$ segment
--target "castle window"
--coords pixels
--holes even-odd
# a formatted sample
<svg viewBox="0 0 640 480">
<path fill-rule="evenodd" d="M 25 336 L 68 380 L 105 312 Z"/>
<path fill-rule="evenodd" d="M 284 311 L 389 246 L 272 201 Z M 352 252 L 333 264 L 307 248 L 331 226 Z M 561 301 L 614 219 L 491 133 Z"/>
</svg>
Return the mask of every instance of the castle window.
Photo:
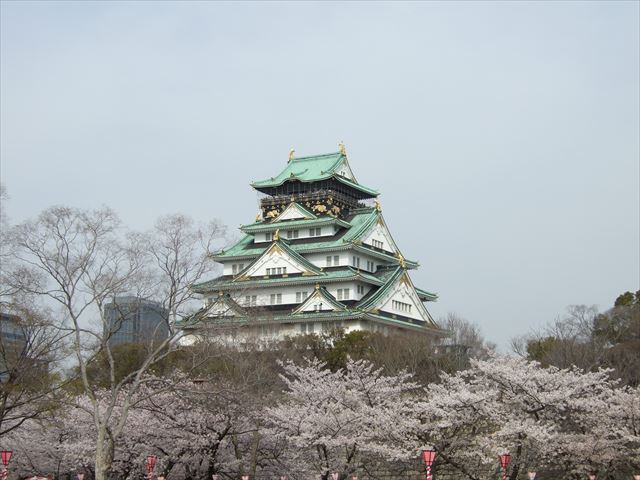
<svg viewBox="0 0 640 480">
<path fill-rule="evenodd" d="M 310 228 L 309 231 L 309 236 L 313 237 L 314 236 L 320 236 L 321 234 L 321 228 L 319 227 L 317 228 Z"/>
<path fill-rule="evenodd" d="M 332 257 L 330 256 L 326 256 L 326 266 L 331 266 L 332 264 Z"/>
<path fill-rule="evenodd" d="M 233 264 L 232 267 L 232 273 L 233 275 L 237 274 L 238 270 L 238 266 L 237 264 Z"/>
<path fill-rule="evenodd" d="M 349 288 L 345 288 L 343 289 L 338 289 L 337 292 L 337 299 L 340 300 L 348 300 L 350 295 L 350 290 Z"/>
<path fill-rule="evenodd" d="M 333 262 L 335 266 L 338 266 L 339 264 L 339 258 L 341 258 L 337 255 L 333 257 Z"/>
<path fill-rule="evenodd" d="M 383 243 L 382 241 L 376 240 L 372 240 L 372 245 L 376 248 L 383 249 L 384 244 Z"/>
<path fill-rule="evenodd" d="M 392 304 L 393 309 L 402 312 L 411 313 L 412 307 L 412 306 L 413 305 L 402 302 L 394 300 L 393 299 Z"/>
<path fill-rule="evenodd" d="M 270 304 L 272 305 L 281 304 L 282 302 L 282 294 L 278 293 L 279 294 L 271 294 L 270 297 Z"/>
</svg>

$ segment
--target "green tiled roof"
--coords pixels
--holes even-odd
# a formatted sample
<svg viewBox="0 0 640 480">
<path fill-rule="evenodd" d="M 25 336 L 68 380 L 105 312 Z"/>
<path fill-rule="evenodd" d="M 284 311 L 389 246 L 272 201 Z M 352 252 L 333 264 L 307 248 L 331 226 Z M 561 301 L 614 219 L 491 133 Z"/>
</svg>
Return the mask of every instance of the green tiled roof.
<svg viewBox="0 0 640 480">
<path fill-rule="evenodd" d="M 264 319 L 253 317 L 228 317 L 216 318 L 215 322 L 221 325 L 234 325 L 239 326 L 253 324 L 298 323 L 303 319 L 306 321 L 327 321 L 361 319 L 374 320 L 379 322 L 411 329 L 418 331 L 428 330 L 434 333 L 447 334 L 436 325 L 431 325 L 425 322 L 415 322 L 408 319 L 396 318 L 388 317 L 369 312 L 365 312 L 357 310 L 346 310 L 344 311 L 334 311 L 312 312 L 301 314 L 284 313 L 267 315 Z M 181 322 L 180 327 L 187 330 L 200 328 L 203 321 L 207 321 L 206 317 L 202 317 L 203 310 L 188 320 Z"/>
<path fill-rule="evenodd" d="M 277 229 L 285 230 L 300 227 L 312 227 L 335 224 L 345 228 L 349 228 L 352 226 L 349 223 L 341 219 L 329 216 L 325 216 L 317 219 L 311 219 L 289 220 L 271 223 L 267 222 L 257 222 L 252 224 L 240 226 L 240 230 L 246 233 L 260 233 L 274 231 Z"/>
<path fill-rule="evenodd" d="M 320 288 L 315 291 L 302 303 L 292 310 L 292 315 L 305 315 L 309 313 L 301 310 L 309 303 L 315 302 L 316 295 L 318 295 L 324 299 L 331 306 L 336 309 L 334 312 L 337 311 L 341 312 L 347 310 L 346 306 L 340 302 L 332 295 L 328 291 L 325 286 L 321 286 Z"/>
<path fill-rule="evenodd" d="M 423 301 L 435 301 L 438 299 L 438 295 L 434 293 L 423 290 L 416 287 L 415 289 L 417 293 Z"/>
<path fill-rule="evenodd" d="M 378 219 L 379 212 L 373 208 L 363 208 L 358 210 L 356 214 L 348 222 L 351 227 L 341 238 L 335 240 L 330 237 L 318 237 L 318 242 L 290 245 L 294 250 L 300 253 L 304 253 L 317 249 L 329 248 L 342 246 L 346 243 L 357 239 L 369 229 Z M 252 245 L 254 237 L 251 235 L 246 235 L 235 244 L 228 248 L 213 255 L 213 259 L 225 259 L 239 257 L 245 258 L 259 256 L 269 245 L 258 246 Z"/>
<path fill-rule="evenodd" d="M 346 267 L 342 269 L 330 271 L 324 271 L 319 275 L 297 276 L 281 276 L 265 278 L 263 277 L 258 277 L 245 280 L 234 280 L 225 276 L 191 286 L 194 292 L 203 293 L 219 290 L 231 290 L 246 287 L 277 285 L 304 284 L 312 284 L 320 282 L 324 284 L 338 281 L 353 280 L 359 280 L 373 285 L 380 286 L 384 282 L 377 277 L 365 272 L 359 271 L 351 267 Z"/>
<path fill-rule="evenodd" d="M 365 187 L 335 173 L 336 169 L 346 157 L 339 152 L 334 153 L 294 158 L 288 163 L 283 171 L 276 176 L 269 179 L 254 182 L 251 184 L 255 189 L 276 187 L 283 184 L 288 180 L 295 180 L 306 183 L 325 180 L 333 177 L 340 182 L 373 196 L 377 196 L 378 192 L 372 189 Z"/>
<path fill-rule="evenodd" d="M 404 269 L 398 266 L 389 276 L 385 281 L 384 285 L 373 293 L 372 295 L 364 298 L 358 305 L 359 308 L 366 309 L 373 307 L 381 296 L 383 296 L 389 289 L 395 285 L 397 279 L 405 273 Z"/>
</svg>

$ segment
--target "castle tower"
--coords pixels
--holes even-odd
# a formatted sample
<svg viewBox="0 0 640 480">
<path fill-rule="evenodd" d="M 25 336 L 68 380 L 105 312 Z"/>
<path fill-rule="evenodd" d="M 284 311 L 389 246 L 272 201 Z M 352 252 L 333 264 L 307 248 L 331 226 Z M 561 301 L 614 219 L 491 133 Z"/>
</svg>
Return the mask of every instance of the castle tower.
<svg viewBox="0 0 640 480">
<path fill-rule="evenodd" d="M 252 183 L 252 187 L 264 195 L 260 202 L 261 211 L 255 222 L 241 227 L 244 236 L 232 246 L 213 255 L 213 259 L 224 267 L 222 276 L 192 287 L 205 298 L 203 309 L 183 328 L 194 335 L 203 334 L 207 327 L 232 326 L 235 338 L 279 339 L 300 334 L 318 333 L 340 327 L 346 331 L 361 330 L 389 333 L 400 330 L 442 334 L 423 303 L 436 300 L 436 294 L 414 287 L 408 271 L 418 267 L 417 262 L 405 259 L 387 228 L 375 191 L 358 183 L 350 167 L 345 150 L 341 143 L 340 152 L 296 158 L 292 149 L 286 168 L 275 177 Z"/>
</svg>

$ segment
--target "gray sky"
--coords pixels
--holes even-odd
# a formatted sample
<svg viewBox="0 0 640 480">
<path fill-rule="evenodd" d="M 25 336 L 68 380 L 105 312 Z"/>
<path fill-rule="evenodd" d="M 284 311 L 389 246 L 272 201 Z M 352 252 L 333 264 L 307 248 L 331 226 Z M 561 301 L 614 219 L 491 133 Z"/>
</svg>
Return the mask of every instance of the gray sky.
<svg viewBox="0 0 640 480">
<path fill-rule="evenodd" d="M 300 155 L 337 151 L 337 141 L 344 140 L 358 181 L 382 192 L 381 202 L 387 223 L 405 256 L 422 264 L 413 277 L 416 284 L 441 296 L 430 309 L 436 318 L 452 311 L 480 324 L 486 336 L 506 348 L 509 339 L 554 319 L 569 304 L 596 304 L 606 309 L 621 291 L 640 289 L 639 2 L 292 3 L 6 2 L 1 3 L 1 178 L 11 198 L 7 211 L 16 223 L 55 203 L 91 208 L 105 204 L 115 208 L 129 226 L 144 230 L 162 213 L 184 212 L 201 221 L 216 217 L 233 229 L 254 219 L 258 201 L 248 182 L 276 175 L 284 166 L 291 146 Z"/>
</svg>

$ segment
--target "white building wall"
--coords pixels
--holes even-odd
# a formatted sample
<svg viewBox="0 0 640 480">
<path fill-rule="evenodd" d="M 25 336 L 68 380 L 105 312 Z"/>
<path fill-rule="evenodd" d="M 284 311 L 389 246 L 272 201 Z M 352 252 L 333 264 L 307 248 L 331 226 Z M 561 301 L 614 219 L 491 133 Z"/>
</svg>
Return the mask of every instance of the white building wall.
<svg viewBox="0 0 640 480">
<path fill-rule="evenodd" d="M 339 266 L 349 266 L 372 273 L 376 271 L 378 265 L 388 264 L 389 263 L 376 258 L 372 256 L 351 250 L 327 253 L 316 253 L 304 254 L 304 258 L 318 267 L 323 268 L 336 266 L 335 261 L 336 255 L 339 259 Z M 327 257 L 331 257 L 331 264 L 328 263 Z"/>
<path fill-rule="evenodd" d="M 326 237 L 335 235 L 336 231 L 333 225 L 326 225 L 318 227 L 299 227 L 295 228 L 293 227 L 289 228 L 283 227 L 280 230 L 279 234 L 281 238 L 290 239 L 292 240 L 305 238 Z M 258 244 L 262 243 L 273 242 L 273 232 L 267 232 L 265 233 L 257 233 L 254 237 L 254 242 Z M 292 232 L 297 230 L 297 236 Z M 291 233 L 286 233 L 290 231 Z"/>
<path fill-rule="evenodd" d="M 392 254 L 396 252 L 393 241 L 390 234 L 385 226 L 379 223 L 363 238 L 362 243 L 371 246 L 375 247 L 380 248 Z"/>
<path fill-rule="evenodd" d="M 259 288 L 242 288 L 242 282 L 238 282 L 238 290 L 229 293 L 234 301 L 243 306 L 247 305 L 247 296 L 252 302 L 252 297 L 256 295 L 256 306 L 266 306 L 271 305 L 271 295 L 281 295 L 281 304 L 286 304 L 290 305 L 303 303 L 306 298 L 302 293 L 307 292 L 307 297 L 313 294 L 315 288 L 315 284 L 311 284 L 292 286 L 284 286 Z M 345 300 L 359 300 L 368 293 L 372 286 L 363 282 L 350 281 L 346 282 L 334 283 L 324 285 L 329 293 L 338 299 L 338 289 L 342 290 L 342 298 L 344 301 L 345 289 L 349 289 L 349 298 Z M 215 302 L 218 294 L 216 293 L 204 299 L 206 303 L 210 299 Z M 297 301 L 297 292 L 301 292 L 301 301 Z M 362 290 L 358 293 L 358 286 L 363 286 Z"/>
</svg>

